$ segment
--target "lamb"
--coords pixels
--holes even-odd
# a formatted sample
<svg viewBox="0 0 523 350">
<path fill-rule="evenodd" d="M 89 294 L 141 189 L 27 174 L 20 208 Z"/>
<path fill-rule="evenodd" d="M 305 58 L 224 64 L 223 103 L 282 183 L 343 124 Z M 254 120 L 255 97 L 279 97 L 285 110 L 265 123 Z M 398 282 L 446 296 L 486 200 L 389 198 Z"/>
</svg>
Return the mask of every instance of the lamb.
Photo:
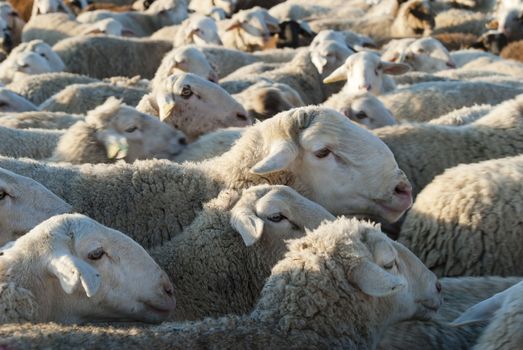
<svg viewBox="0 0 523 350">
<path fill-rule="evenodd" d="M 65 69 L 64 63 L 56 53 L 52 50 L 50 46 L 40 40 L 35 40 L 30 42 L 21 44 L 12 51 L 7 59 L 0 64 L 0 81 L 3 83 L 8 83 L 13 80 L 17 72 L 25 72 L 27 74 L 35 74 L 35 72 L 25 70 L 33 68 L 37 73 L 48 72 L 59 72 Z"/>
<path fill-rule="evenodd" d="M 90 346 L 107 346 L 109 336 L 121 346 L 165 348 L 242 348 L 253 344 L 265 348 L 292 348 L 309 349 L 318 348 L 371 349 L 375 347 L 387 326 L 396 322 L 412 318 L 430 319 L 441 304 L 438 282 L 413 254 L 399 244 L 390 240 L 376 226 L 351 219 L 341 218 L 333 222 L 323 224 L 305 237 L 291 241 L 285 258 L 275 266 L 261 293 L 260 298 L 254 310 L 247 316 L 230 316 L 190 323 L 170 323 L 142 330 L 140 337 L 124 336 L 137 329 L 121 330 L 110 328 L 85 329 L 68 327 L 29 329 L 25 328 L 19 337 L 10 336 L 11 327 L 4 327 L 0 334 L 9 347 L 24 347 L 37 341 L 39 345 L 60 349 L 86 343 L 87 339 L 82 333 L 87 334 Z"/>
<path fill-rule="evenodd" d="M 71 85 L 51 97 L 42 103 L 39 107 L 40 111 L 59 112 L 83 114 L 92 109 L 104 103 L 110 97 L 117 97 L 121 99 L 127 104 L 131 106 L 136 106 L 147 92 L 147 90 L 130 86 L 119 86 L 108 83 L 93 83 L 89 84 L 77 84 Z"/>
<path fill-rule="evenodd" d="M 155 40 L 126 38 L 103 36 L 84 36 L 66 39 L 57 43 L 52 49 L 62 58 L 68 72 L 86 75 L 93 78 L 101 79 L 114 76 L 124 76 L 131 77 L 139 75 L 143 78 L 152 79 L 164 55 L 173 48 L 170 42 Z M 114 57 L 126 57 L 125 61 Z"/>
<path fill-rule="evenodd" d="M 15 112 L 34 111 L 38 108 L 34 104 L 17 94 L 6 88 L 0 87 L 0 112 Z"/>
<path fill-rule="evenodd" d="M 486 161 L 474 164 L 462 164 L 454 168 L 446 170 L 443 174 L 435 178 L 419 195 L 415 204 L 403 223 L 399 240 L 415 252 L 425 264 L 439 276 L 522 275 L 522 270 L 518 263 L 521 259 L 520 235 L 521 227 L 519 221 L 521 196 L 519 194 L 523 177 L 523 157 L 517 156 Z M 495 244 L 502 239 L 503 244 Z M 433 249 L 436 244 L 438 249 Z"/>
<path fill-rule="evenodd" d="M 333 95 L 321 105 L 323 106 L 333 108 L 346 116 L 353 121 L 366 128 L 373 129 L 396 124 L 396 120 L 389 110 L 376 97 L 369 93 L 347 95 L 343 92 Z"/>
<path fill-rule="evenodd" d="M 77 122 L 84 119 L 85 117 L 81 115 L 75 115 L 59 112 L 32 111 L 34 112 L 10 113 L 4 113 L 0 114 L 0 125 L 5 127 L 21 129 L 67 129 Z"/>
<path fill-rule="evenodd" d="M 414 193 L 417 193 L 433 180 L 435 176 L 442 173 L 445 169 L 453 167 L 461 163 L 473 163 L 485 160 L 519 155 L 523 147 L 521 133 L 521 120 L 523 104 L 523 96 L 520 95 L 513 100 L 507 101 L 495 107 L 490 113 L 470 124 L 461 126 L 453 126 L 422 124 L 409 124 L 386 127 L 374 130 L 375 134 L 383 140 L 393 152 L 401 169 L 405 171 L 414 188 Z"/>
<path fill-rule="evenodd" d="M 343 64 L 349 56 L 355 53 L 355 50 L 347 45 L 341 32 L 323 30 L 312 40 L 310 47 L 310 52 L 311 60 L 320 74 L 325 78 L 332 73 L 335 69 Z"/>
<path fill-rule="evenodd" d="M 398 88 L 391 92 L 378 97 L 393 114 L 399 120 L 423 122 L 432 120 L 456 109 L 477 104 L 498 104 L 502 102 L 513 98 L 519 94 L 523 93 L 523 88 L 517 88 L 507 84 L 483 82 L 484 81 L 436 81 L 432 82 L 426 82 Z"/>
<path fill-rule="evenodd" d="M 54 130 L 22 130 L 9 128 L 0 126 L 0 138 L 3 142 L 0 142 L 0 155 L 11 157 L 27 157 L 35 159 L 44 159 L 49 158 L 52 154 L 60 137 L 62 136 L 62 132 Z"/>
<path fill-rule="evenodd" d="M 159 244 L 177 235 L 192 222 L 204 203 L 215 197 L 224 189 L 241 189 L 260 184 L 288 185 L 307 198 L 317 202 L 335 215 L 367 215 L 389 221 L 396 221 L 411 204 L 410 185 L 402 171 L 398 167 L 391 152 L 376 136 L 352 123 L 344 116 L 330 109 L 310 106 L 287 111 L 246 129 L 228 153 L 204 162 L 177 164 L 165 161 L 137 161 L 132 164 L 123 164 L 87 166 L 69 166 L 39 163 L 31 160 L 16 160 L 0 156 L 0 166 L 38 181 L 72 205 L 75 210 L 116 229 L 126 232 L 135 240 L 147 247 L 149 241 Z M 326 176 L 333 181 L 326 183 L 322 180 Z"/>
<path fill-rule="evenodd" d="M 247 115 L 245 109 L 218 85 L 201 78 L 197 75 L 184 73 L 172 75 L 163 80 L 160 85 L 155 85 L 153 92 L 144 96 L 137 107 L 138 110 L 152 115 L 159 116 L 160 119 L 185 133 L 191 142 L 199 136 L 222 127 L 237 126 L 241 127 L 251 125 L 252 121 Z"/>
<path fill-rule="evenodd" d="M 175 320 L 195 320 L 210 316 L 215 317 L 230 314 L 245 314 L 252 310 L 271 269 L 283 256 L 286 250 L 285 240 L 305 236 L 305 229 L 314 230 L 323 220 L 335 220 L 334 216 L 317 204 L 303 197 L 287 186 L 275 186 L 262 185 L 249 188 L 240 194 L 235 191 L 227 191 L 208 203 L 190 226 L 186 227 L 183 233 L 149 251 L 152 257 L 169 276 L 176 276 L 177 280 L 175 295 L 178 304 Z"/>
<path fill-rule="evenodd" d="M 523 339 L 523 334 L 521 326 L 523 321 L 521 318 L 523 307 L 521 295 L 523 290 L 523 282 L 519 283 L 470 308 L 453 323 L 458 324 L 473 321 L 478 321 L 490 319 L 490 323 L 481 336 L 474 348 L 477 350 L 492 350 L 501 348 L 506 349 L 515 350 L 519 348 Z"/>
<path fill-rule="evenodd" d="M 121 23 L 123 27 L 129 30 L 139 37 L 145 37 L 150 35 L 164 26 L 179 24 L 188 17 L 186 0 L 157 0 L 146 10 L 142 12 L 133 12 L 115 13 L 110 11 L 100 10 L 86 12 L 79 15 L 76 19 L 82 23 L 94 23 L 100 20 L 111 18 Z"/>
<path fill-rule="evenodd" d="M 15 240 L 32 229 L 41 222 L 55 215 L 66 213 L 71 211 L 72 207 L 67 203 L 58 197 L 42 185 L 31 179 L 0 168 L 0 247 L 10 241 Z"/>
<path fill-rule="evenodd" d="M 207 16 L 195 15 L 191 16 L 182 23 L 177 30 L 174 40 L 174 47 L 177 47 L 193 43 L 197 45 L 213 44 L 218 45 L 222 45 L 222 42 L 218 34 L 218 28 L 215 21 Z"/>
<path fill-rule="evenodd" d="M 402 63 L 397 63 L 382 61 L 377 54 L 369 52 L 360 52 L 348 57 L 342 66 L 338 68 L 322 81 L 325 83 L 331 83 L 343 80 L 348 80 L 344 86 L 342 92 L 346 94 L 350 94 L 366 92 L 370 92 L 375 95 L 379 95 L 391 91 L 395 89 L 395 84 L 393 80 L 385 74 L 400 75 L 408 71 L 411 67 Z"/>
<path fill-rule="evenodd" d="M 103 321 L 108 319 L 119 320 L 131 320 L 155 323 L 161 323 L 174 308 L 173 288 L 166 275 L 142 247 L 120 232 L 108 228 L 83 215 L 77 214 L 62 214 L 46 220 L 18 239 L 10 248 L 3 250 L 0 259 L 0 298 L 3 312 L 0 316 L 0 323 L 27 322 L 48 322 L 75 323 Z M 141 281 L 140 285 L 136 285 L 136 281 Z"/>
</svg>

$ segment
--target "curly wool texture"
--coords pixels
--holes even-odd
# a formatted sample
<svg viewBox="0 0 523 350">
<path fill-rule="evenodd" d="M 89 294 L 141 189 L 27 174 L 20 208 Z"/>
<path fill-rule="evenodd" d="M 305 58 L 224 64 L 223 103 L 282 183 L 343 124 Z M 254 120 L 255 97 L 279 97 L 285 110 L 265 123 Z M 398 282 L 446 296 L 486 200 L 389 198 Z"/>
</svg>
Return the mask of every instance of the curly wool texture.
<svg viewBox="0 0 523 350">
<path fill-rule="evenodd" d="M 82 114 L 103 104 L 109 97 L 113 96 L 123 100 L 124 103 L 130 106 L 136 106 L 147 92 L 146 90 L 138 88 L 122 86 L 118 86 L 108 83 L 93 83 L 89 84 L 77 84 L 66 87 L 65 89 L 54 95 L 42 103 L 39 108 L 46 111 L 54 112 L 75 113 Z"/>
<path fill-rule="evenodd" d="M 521 281 L 522 277 L 508 277 L 508 278 L 490 276 L 486 277 L 468 277 L 446 278 L 440 280 L 444 302 L 433 321 L 407 321 L 399 323 L 388 328 L 378 347 L 379 350 L 401 350 L 405 349 L 418 350 L 464 349 L 472 348 L 486 327 L 485 323 L 474 324 L 458 327 L 452 326 L 448 323 L 455 319 L 471 306 L 504 290 Z"/>
<path fill-rule="evenodd" d="M 523 246 L 521 236 L 523 225 L 520 219 L 523 214 L 523 156 L 499 159 L 472 164 L 464 164 L 448 170 L 438 177 L 419 194 L 412 209 L 407 215 L 402 227 L 399 240 L 408 247 L 438 276 L 523 275 L 523 268 L 521 264 L 523 257 Z"/>
<path fill-rule="evenodd" d="M 45 159 L 51 156 L 60 138 L 63 134 L 63 131 L 30 129 L 26 130 L 22 130 L 5 127 L 0 127 L 0 155 L 14 158 L 25 157 L 36 159 Z"/>
<path fill-rule="evenodd" d="M 380 99 L 398 120 L 408 121 L 423 122 L 429 121 L 460 108 L 477 104 L 498 104 L 506 100 L 515 98 L 519 94 L 523 93 L 523 88 L 514 88 L 513 86 L 477 81 L 470 82 L 468 81 L 436 81 L 416 84 L 410 86 L 398 88 L 392 92 L 379 96 Z"/>
<path fill-rule="evenodd" d="M 11 322 L 26 322 L 34 319 L 38 311 L 38 308 L 33 294 L 28 289 L 17 287 L 15 283 L 11 282 L 0 283 L 0 324 Z"/>
<path fill-rule="evenodd" d="M 122 38 L 109 36 L 88 36 L 66 39 L 56 44 L 53 49 L 61 58 L 66 66 L 66 71 L 100 79 L 115 76 L 123 76 L 132 77 L 138 75 L 147 79 L 152 79 L 164 55 L 172 49 L 172 43 L 167 41 L 143 39 Z M 114 59 L 121 56 L 126 59 Z"/>
<path fill-rule="evenodd" d="M 436 175 L 441 174 L 444 170 L 455 166 L 461 163 L 472 163 L 485 160 L 518 155 L 523 151 L 523 96 L 519 96 L 515 99 L 508 101 L 495 107 L 490 113 L 474 122 L 464 126 L 455 126 L 420 124 L 408 124 L 381 128 L 372 131 L 387 144 L 394 154 L 400 168 L 405 172 L 413 187 L 415 193 L 421 191 Z"/>
<path fill-rule="evenodd" d="M 33 111 L 17 113 L 4 113 L 0 114 L 0 125 L 11 128 L 24 129 L 38 128 L 39 129 L 67 129 L 79 121 L 83 120 L 85 117 L 81 115 L 77 115 L 59 112 Z"/>
</svg>

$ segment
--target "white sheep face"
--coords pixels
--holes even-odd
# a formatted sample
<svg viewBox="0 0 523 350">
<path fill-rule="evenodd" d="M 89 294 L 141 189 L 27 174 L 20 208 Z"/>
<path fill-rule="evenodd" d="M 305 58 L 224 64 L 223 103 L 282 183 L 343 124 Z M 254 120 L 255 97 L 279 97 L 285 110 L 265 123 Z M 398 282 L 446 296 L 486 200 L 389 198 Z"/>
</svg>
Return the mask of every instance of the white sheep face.
<svg viewBox="0 0 523 350">
<path fill-rule="evenodd" d="M 213 82 L 217 83 L 219 79 L 216 71 L 211 65 L 204 54 L 201 51 L 194 47 L 189 46 L 185 46 L 174 50 L 163 59 L 161 64 L 156 73 L 153 84 L 154 85 L 158 84 L 170 75 L 180 73 L 192 73 Z"/>
<path fill-rule="evenodd" d="M 83 215 L 77 214 L 67 214 L 53 217 L 39 225 L 16 241 L 12 247 L 4 251 L 2 258 L 9 262 L 19 258 L 16 264 L 24 264 L 24 255 L 31 249 L 32 262 L 40 260 L 39 267 L 45 271 L 34 271 L 42 274 L 40 278 L 41 288 L 44 292 L 36 296 L 37 302 L 51 304 L 47 313 L 41 321 L 71 323 L 91 321 L 137 321 L 157 323 L 165 320 L 174 309 L 175 305 L 172 286 L 167 276 L 141 246 L 122 233 L 106 227 Z"/>
<path fill-rule="evenodd" d="M 359 52 L 359 53 L 349 56 L 343 65 L 335 70 L 331 75 L 324 79 L 324 83 L 330 83 L 342 80 L 348 80 L 343 89 L 345 93 L 354 94 L 369 92 L 375 95 L 383 94 L 384 90 L 384 74 L 389 74 L 396 75 L 406 73 L 410 68 L 408 65 L 400 63 L 393 63 L 382 61 L 377 54 L 369 52 Z"/>
<path fill-rule="evenodd" d="M 350 55 L 355 53 L 343 43 L 339 43 L 334 41 L 326 41 L 316 45 L 310 51 L 311 60 L 320 74 L 325 77 L 331 74 L 335 69 L 343 64 Z"/>
<path fill-rule="evenodd" d="M 243 107 L 234 98 L 218 85 L 203 79 L 193 74 L 177 74 L 164 79 L 164 83 L 153 92 L 153 97 L 157 105 L 161 120 L 170 124 L 182 131 L 192 140 L 203 134 L 222 128 L 235 126 L 240 127 L 251 125 L 253 122 Z"/>
<path fill-rule="evenodd" d="M 404 58 L 404 62 L 413 68 L 413 70 L 431 73 L 456 67 L 448 51 L 438 40 L 431 38 L 423 38 L 415 41 L 408 46 L 405 52 Z"/>
<path fill-rule="evenodd" d="M 384 105 L 381 101 L 371 94 L 366 93 L 362 95 L 350 100 L 347 106 L 340 107 L 340 112 L 345 115 L 351 120 L 368 129 L 373 129 L 396 124 L 396 120 L 392 114 Z"/>
<path fill-rule="evenodd" d="M 69 212 L 73 208 L 65 202 L 39 183 L 31 179 L 0 168 L 0 247 L 9 241 L 14 240 L 28 232 L 34 227 L 51 216 Z"/>
<path fill-rule="evenodd" d="M 188 19 L 188 23 L 184 30 L 186 38 L 193 42 L 197 45 L 204 45 L 209 44 L 222 45 L 222 42 L 218 34 L 218 29 L 215 21 L 209 17 L 203 16 L 193 16 Z"/>
<path fill-rule="evenodd" d="M 47 61 L 52 72 L 59 72 L 65 70 L 65 65 L 59 56 L 52 49 L 49 45 L 43 42 L 41 42 L 35 45 L 34 44 L 32 51 L 36 53 L 42 57 Z"/>
<path fill-rule="evenodd" d="M 236 30 L 238 35 L 241 39 L 242 44 L 256 50 L 261 50 L 270 48 L 274 48 L 277 40 L 276 36 L 273 36 L 274 33 L 279 33 L 280 29 L 278 20 L 270 15 L 268 11 L 259 7 L 257 7 L 247 10 L 243 10 L 234 15 L 226 31 Z"/>
</svg>

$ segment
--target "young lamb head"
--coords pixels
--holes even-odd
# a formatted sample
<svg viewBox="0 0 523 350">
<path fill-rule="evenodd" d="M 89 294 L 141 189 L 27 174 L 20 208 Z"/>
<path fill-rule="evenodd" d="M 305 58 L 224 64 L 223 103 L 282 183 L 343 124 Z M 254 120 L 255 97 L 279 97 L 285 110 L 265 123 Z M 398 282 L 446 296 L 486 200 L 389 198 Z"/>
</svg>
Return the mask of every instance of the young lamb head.
<svg viewBox="0 0 523 350">
<path fill-rule="evenodd" d="M 185 74 L 170 75 L 153 93 L 154 97 L 152 101 L 153 107 L 157 109 L 161 120 L 182 131 L 192 140 L 203 134 L 222 128 L 235 126 L 240 127 L 251 125 L 253 122 L 243 107 L 226 91 L 218 85 L 208 81 L 196 75 L 189 73 Z"/>
<path fill-rule="evenodd" d="M 74 14 L 70 8 L 66 6 L 63 0 L 33 0 L 33 4 L 31 17 L 35 17 L 37 15 L 52 13 L 59 12 L 63 12 L 69 15 L 74 19 Z"/>
<path fill-rule="evenodd" d="M 145 12 L 146 13 L 151 15 L 155 15 L 160 22 L 162 27 L 177 24 L 179 24 L 188 17 L 188 10 L 187 0 L 155 0 L 149 7 Z"/>
<path fill-rule="evenodd" d="M 349 56 L 356 53 L 344 43 L 340 43 L 336 41 L 324 41 L 310 48 L 310 56 L 312 62 L 320 74 L 325 77 L 331 74 L 335 69 L 343 64 Z"/>
<path fill-rule="evenodd" d="M 161 122 L 158 118 L 142 113 L 131 107 L 126 105 L 114 97 L 110 97 L 106 102 L 88 113 L 85 121 L 81 121 L 72 126 L 59 141 L 54 155 L 57 160 L 73 162 L 79 158 L 77 154 L 71 151 L 76 143 L 78 148 L 84 147 L 85 142 L 94 142 L 77 136 L 83 133 L 95 133 L 95 139 L 99 148 L 103 146 L 108 160 L 123 159 L 127 162 L 132 162 L 138 159 L 161 158 L 169 159 L 179 154 L 184 148 L 186 144 L 186 139 L 183 133 L 169 125 Z"/>
<path fill-rule="evenodd" d="M 306 229 L 312 230 L 319 226 L 322 221 L 336 218 L 320 205 L 304 197 L 290 187 L 278 185 L 274 186 L 266 185 L 258 185 L 243 191 L 241 197 L 231 210 L 231 226 L 239 232 L 246 246 L 250 246 L 261 240 L 262 244 L 271 248 L 271 252 L 284 250 L 285 246 L 284 240 L 303 236 Z M 279 249 L 274 249 L 275 245 Z"/>
<path fill-rule="evenodd" d="M 332 328 L 332 323 L 321 319 L 322 314 L 341 322 L 348 322 L 350 326 L 336 324 L 336 329 L 364 329 L 371 333 L 364 335 L 375 339 L 367 339 L 371 343 L 377 342 L 380 334 L 390 325 L 397 322 L 410 319 L 428 320 L 432 318 L 442 303 L 441 286 L 436 277 L 415 255 L 402 245 L 390 239 L 382 233 L 379 227 L 363 221 L 341 217 L 334 221 L 322 223 L 319 227 L 302 238 L 293 240 L 289 243 L 289 253 L 272 269 L 272 274 L 262 292 L 258 308 L 264 307 L 272 292 L 272 302 L 288 296 L 275 294 L 274 289 L 286 294 L 292 290 L 287 284 L 296 284 L 302 288 L 314 288 L 300 293 L 298 309 L 315 316 L 311 318 L 320 333 L 323 327 Z M 289 315 L 282 323 L 299 328 L 307 329 L 307 319 L 297 319 Z M 323 291 L 330 291 L 323 297 L 329 297 L 322 299 Z"/>
<path fill-rule="evenodd" d="M 71 211 L 71 206 L 39 183 L 31 179 L 0 168 L 0 247 L 8 242 L 16 239 L 29 231 L 41 222 L 55 215 L 66 213 Z"/>
<path fill-rule="evenodd" d="M 364 92 L 370 92 L 375 95 L 381 94 L 385 91 L 383 82 L 384 78 L 384 74 L 400 75 L 405 73 L 411 68 L 407 65 L 402 63 L 394 63 L 382 61 L 377 54 L 369 52 L 360 52 L 348 57 L 344 64 L 331 73 L 328 77 L 324 79 L 323 83 L 333 83 L 338 81 L 347 80 L 347 82 L 343 89 L 347 93 L 352 94 Z"/>
<path fill-rule="evenodd" d="M 50 68 L 51 72 L 59 72 L 65 70 L 65 64 L 56 52 L 46 43 L 41 40 L 34 40 L 27 43 L 21 44 L 17 49 L 21 46 L 24 48 L 21 48 L 23 52 L 33 52 L 39 55 L 46 60 Z"/>
<path fill-rule="evenodd" d="M 502 12 L 498 17 L 498 25 L 497 29 L 503 33 L 507 37 L 508 41 L 515 41 L 523 39 L 523 6 L 520 5 L 520 7 L 514 8 L 510 8 Z"/>
<path fill-rule="evenodd" d="M 39 308 L 38 316 L 30 321 L 71 323 L 105 321 L 137 321 L 157 323 L 166 319 L 175 307 L 175 300 L 173 296 L 173 287 L 167 276 L 141 246 L 123 233 L 109 228 L 83 215 L 77 214 L 64 214 L 48 219 L 20 238 L 0 256 L 0 262 L 20 287 L 25 288 L 32 292 Z"/>
<path fill-rule="evenodd" d="M 0 112 L 13 112 L 36 111 L 37 107 L 32 103 L 21 96 L 13 92 L 6 88 L 0 88 Z"/>
<path fill-rule="evenodd" d="M 187 22 L 183 28 L 184 34 L 185 39 L 189 42 L 193 42 L 197 45 L 204 45 L 209 44 L 222 45 L 222 42 L 218 34 L 218 29 L 215 21 L 207 16 L 193 15 L 186 20 Z"/>
<path fill-rule="evenodd" d="M 274 34 L 279 33 L 280 29 L 278 20 L 269 14 L 267 10 L 257 6 L 248 10 L 242 10 L 235 14 L 230 21 L 229 25 L 226 29 L 226 31 L 236 31 L 236 35 L 239 37 L 239 41 L 249 49 L 249 51 L 260 50 L 276 47 L 277 38 Z"/>
<path fill-rule="evenodd" d="M 395 61 L 398 62 L 405 62 L 416 71 L 421 71 L 430 73 L 451 68 L 456 68 L 456 65 L 451 57 L 449 52 L 438 40 L 429 37 L 429 38 L 418 39 L 409 45 L 404 56 L 404 61 Z"/>
<path fill-rule="evenodd" d="M 226 155 L 233 154 L 243 148 L 253 148 L 252 144 L 258 144 L 255 157 L 244 165 L 250 167 L 250 173 L 267 182 L 272 183 L 271 176 L 277 181 L 287 176 L 291 178 L 292 187 L 305 196 L 321 205 L 335 215 L 362 215 L 386 220 L 392 222 L 396 221 L 412 204 L 411 186 L 404 173 L 399 168 L 390 149 L 374 134 L 358 126 L 340 113 L 328 108 L 309 106 L 283 112 L 248 129 Z"/>
<path fill-rule="evenodd" d="M 88 35 L 97 34 L 117 36 L 134 36 L 134 34 L 131 30 L 125 29 L 121 23 L 111 18 L 105 18 L 107 19 L 100 20 L 90 25 L 84 30 L 82 31 L 82 35 Z"/>
<path fill-rule="evenodd" d="M 152 82 L 153 90 L 156 85 L 161 85 L 170 75 L 180 73 L 192 73 L 210 81 L 217 83 L 219 79 L 216 71 L 209 62 L 207 58 L 197 47 L 191 46 L 185 46 L 173 50 L 163 58 Z"/>
<path fill-rule="evenodd" d="M 373 129 L 396 124 L 396 120 L 392 114 L 378 98 L 369 93 L 364 93 L 351 98 L 346 99 L 346 105 L 338 106 L 339 111 L 353 121 L 368 129 Z"/>
</svg>

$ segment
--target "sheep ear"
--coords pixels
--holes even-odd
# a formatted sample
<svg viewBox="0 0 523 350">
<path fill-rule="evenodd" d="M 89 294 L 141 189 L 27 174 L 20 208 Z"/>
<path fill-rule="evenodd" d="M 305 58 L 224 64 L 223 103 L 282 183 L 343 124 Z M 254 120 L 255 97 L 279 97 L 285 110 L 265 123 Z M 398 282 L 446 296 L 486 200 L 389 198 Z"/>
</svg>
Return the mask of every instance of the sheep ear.
<svg viewBox="0 0 523 350">
<path fill-rule="evenodd" d="M 492 30 L 496 30 L 498 28 L 499 24 L 498 20 L 492 20 L 485 25 L 487 29 Z"/>
<path fill-rule="evenodd" d="M 240 28 L 242 24 L 242 23 L 238 21 L 234 21 L 233 23 L 228 26 L 225 30 L 226 31 L 230 31 L 234 29 Z"/>
<path fill-rule="evenodd" d="M 405 73 L 409 71 L 411 68 L 408 64 L 402 63 L 393 63 L 389 62 L 381 61 L 382 69 L 383 69 L 383 73 L 387 74 L 396 75 L 400 75 Z"/>
<path fill-rule="evenodd" d="M 347 80 L 347 71 L 344 65 L 343 65 L 339 67 L 323 80 L 323 83 L 327 84 L 336 82 L 344 80 Z"/>
<path fill-rule="evenodd" d="M 174 100 L 171 96 L 166 96 L 162 94 L 158 94 L 156 98 L 156 102 L 158 106 L 160 120 L 163 121 L 168 118 L 171 117 L 174 110 L 176 106 L 176 104 Z M 178 64 L 177 62 L 176 65 Z"/>
<path fill-rule="evenodd" d="M 251 173 L 258 174 L 266 174 L 282 170 L 288 167 L 291 162 L 297 157 L 297 151 L 295 146 L 292 142 L 288 141 L 281 141 L 274 141 L 271 146 L 269 154 L 263 159 L 253 166 L 250 170 Z"/>
<path fill-rule="evenodd" d="M 100 274 L 93 267 L 81 260 L 68 254 L 63 254 L 65 255 L 53 256 L 48 265 L 48 271 L 52 274 L 57 277 L 63 290 L 68 294 L 72 293 L 81 285 L 88 298 L 94 296 L 99 289 L 101 282 Z"/>
<path fill-rule="evenodd" d="M 123 136 L 113 131 L 105 130 L 98 133 L 97 136 L 98 140 L 103 143 L 106 150 L 107 155 L 108 159 L 122 159 L 126 157 L 128 153 L 129 146 L 128 145 L 127 139 Z"/>
<path fill-rule="evenodd" d="M 89 28 L 82 33 L 83 35 L 96 34 L 103 34 L 103 30 L 102 32 L 99 28 L 93 27 L 91 28 Z"/>
<path fill-rule="evenodd" d="M 316 35 L 317 34 L 313 31 L 307 21 L 301 20 L 302 21 L 298 21 L 299 27 L 300 25 L 301 34 L 305 36 L 306 37 L 312 37 Z"/>
<path fill-rule="evenodd" d="M 231 212 L 231 216 L 230 223 L 235 230 L 239 232 L 246 246 L 250 246 L 257 242 L 262 236 L 264 223 L 253 211 L 246 208 L 242 208 L 241 210 L 235 210 L 234 207 Z"/>
<path fill-rule="evenodd" d="M 407 284 L 404 278 L 393 275 L 387 272 L 374 263 L 368 261 L 364 261 L 353 269 L 349 274 L 348 279 L 351 283 L 355 285 L 365 294 L 375 297 L 382 297 L 392 295 L 396 293 L 407 285 Z"/>
<path fill-rule="evenodd" d="M 485 321 L 491 319 L 496 311 L 500 308 L 504 301 L 506 294 L 502 293 L 498 293 L 490 298 L 483 301 L 473 306 L 468 309 L 460 316 L 451 323 L 451 325 L 456 326 L 460 326 L 472 323 Z"/>
</svg>

